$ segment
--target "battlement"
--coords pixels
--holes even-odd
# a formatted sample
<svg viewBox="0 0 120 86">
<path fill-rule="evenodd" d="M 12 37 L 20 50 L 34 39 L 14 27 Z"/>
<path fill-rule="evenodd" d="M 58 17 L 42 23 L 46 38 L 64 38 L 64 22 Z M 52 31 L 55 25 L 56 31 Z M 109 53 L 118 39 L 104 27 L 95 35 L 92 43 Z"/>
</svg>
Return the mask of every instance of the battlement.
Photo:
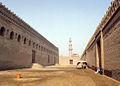
<svg viewBox="0 0 120 86">
<path fill-rule="evenodd" d="M 58 48 L 50 42 L 44 37 L 40 34 L 28 24 L 25 22 L 18 16 L 13 12 L 7 8 L 6 9 L 5 5 L 3 5 L 0 1 L 0 13 L 4 16 L 8 18 L 9 20 L 15 24 L 17 24 L 24 28 L 24 30 L 25 30 L 39 39 L 46 41 L 45 43 L 49 44 L 51 47 L 55 47 L 56 50 L 58 50 Z"/>
<path fill-rule="evenodd" d="M 118 9 L 119 7 L 120 9 L 120 0 L 115 0 L 111 2 L 111 5 L 108 9 L 105 15 L 104 16 L 96 29 L 96 30 L 91 38 L 88 43 L 85 49 L 84 54 L 85 52 L 90 46 L 93 42 L 98 34 L 102 31 L 111 18 Z M 83 53 L 82 57 L 84 55 Z"/>
</svg>

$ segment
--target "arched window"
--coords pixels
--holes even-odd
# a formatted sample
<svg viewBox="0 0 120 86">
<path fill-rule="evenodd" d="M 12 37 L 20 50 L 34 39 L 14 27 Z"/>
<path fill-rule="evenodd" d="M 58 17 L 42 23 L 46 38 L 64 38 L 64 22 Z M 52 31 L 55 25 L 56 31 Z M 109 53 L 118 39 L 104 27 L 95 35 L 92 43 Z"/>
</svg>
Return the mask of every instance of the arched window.
<svg viewBox="0 0 120 86">
<path fill-rule="evenodd" d="M 39 45 L 39 49 L 40 51 L 40 47 Z"/>
<path fill-rule="evenodd" d="M 33 48 L 35 48 L 35 41 L 33 44 Z"/>
<path fill-rule="evenodd" d="M 26 38 L 24 38 L 24 44 L 26 44 Z"/>
<path fill-rule="evenodd" d="M 10 39 L 13 40 L 14 36 L 14 32 L 12 31 L 10 34 Z"/>
<path fill-rule="evenodd" d="M 0 32 L 0 36 L 4 36 L 5 30 L 5 28 L 3 27 L 1 27 Z"/>
<path fill-rule="evenodd" d="M 31 40 L 29 40 L 29 47 L 31 44 Z"/>
<path fill-rule="evenodd" d="M 19 43 L 21 39 L 21 36 L 19 34 L 17 39 Z"/>
</svg>

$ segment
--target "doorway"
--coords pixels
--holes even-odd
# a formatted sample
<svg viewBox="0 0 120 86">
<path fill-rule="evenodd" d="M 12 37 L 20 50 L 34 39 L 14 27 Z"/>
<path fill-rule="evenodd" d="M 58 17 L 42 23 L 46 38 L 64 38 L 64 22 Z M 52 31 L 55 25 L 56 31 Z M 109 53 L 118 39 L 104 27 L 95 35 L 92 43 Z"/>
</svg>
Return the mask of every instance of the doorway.
<svg viewBox="0 0 120 86">
<path fill-rule="evenodd" d="M 32 50 L 32 63 L 35 63 L 35 52 L 36 51 Z"/>
<path fill-rule="evenodd" d="M 73 60 L 69 60 L 71 65 L 72 63 L 73 65 Z"/>
<path fill-rule="evenodd" d="M 102 67 L 101 58 L 101 43 L 100 38 L 97 43 L 98 48 L 98 52 L 99 62 L 99 67 Z"/>
</svg>

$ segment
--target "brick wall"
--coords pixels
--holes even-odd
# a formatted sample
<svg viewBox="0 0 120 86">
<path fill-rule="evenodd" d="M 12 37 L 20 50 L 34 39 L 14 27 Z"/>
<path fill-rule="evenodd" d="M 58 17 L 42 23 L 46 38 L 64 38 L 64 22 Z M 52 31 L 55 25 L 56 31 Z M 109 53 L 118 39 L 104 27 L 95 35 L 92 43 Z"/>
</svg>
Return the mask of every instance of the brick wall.
<svg viewBox="0 0 120 86">
<path fill-rule="evenodd" d="M 59 64 L 62 65 L 76 65 L 79 60 L 80 62 L 80 57 L 71 57 L 63 56 L 59 56 Z M 70 64 L 70 60 L 73 60 L 73 64 Z"/>
<path fill-rule="evenodd" d="M 89 67 L 90 67 L 95 70 L 96 64 L 96 55 L 95 48 L 96 50 L 95 45 L 93 45 L 88 51 L 87 49 L 86 57 Z"/>
<path fill-rule="evenodd" d="M 120 22 L 118 22 L 118 23 L 114 25 L 111 29 L 111 31 L 109 31 L 106 35 L 108 36 L 104 38 L 104 50 L 105 64 L 105 70 L 108 72 L 105 72 L 106 75 L 114 77 L 114 78 L 120 80 L 120 78 L 117 77 L 115 78 L 115 76 L 119 76 L 120 77 Z M 108 73 L 109 70 L 110 73 Z"/>
<path fill-rule="evenodd" d="M 89 66 L 93 69 L 92 65 L 93 66 L 96 65 L 97 62 L 97 67 L 101 66 L 99 65 L 101 63 L 102 63 L 101 65 L 102 68 L 104 72 L 103 72 L 104 74 L 113 78 L 120 81 L 120 1 L 118 0 L 114 0 L 111 4 L 111 5 L 105 15 L 100 23 L 97 28 L 95 32 L 88 43 L 81 57 L 83 58 L 81 59 L 86 59 L 88 62 Z M 96 42 L 98 46 L 99 44 L 99 39 L 100 41 L 100 49 L 98 48 L 95 49 L 95 48 Z M 93 44 L 95 44 L 93 48 L 91 48 L 92 43 Z M 99 57 L 99 55 L 101 57 L 101 61 Z M 97 51 L 100 50 L 101 52 Z M 100 55 L 98 54 L 101 53 Z"/>
<path fill-rule="evenodd" d="M 58 63 L 59 56 L 59 52 L 57 47 L 55 46 L 45 38 L 36 31 L 22 20 L 20 19 L 14 14 L 7 9 L 2 5 L 0 3 L 0 70 L 7 69 L 22 68 L 27 67 L 31 67 L 32 65 L 32 59 L 33 55 L 32 51 L 35 51 L 35 62 L 40 64 L 43 65 L 53 65 L 57 63 Z M 48 55 L 49 57 L 49 63 L 48 60 Z"/>
</svg>

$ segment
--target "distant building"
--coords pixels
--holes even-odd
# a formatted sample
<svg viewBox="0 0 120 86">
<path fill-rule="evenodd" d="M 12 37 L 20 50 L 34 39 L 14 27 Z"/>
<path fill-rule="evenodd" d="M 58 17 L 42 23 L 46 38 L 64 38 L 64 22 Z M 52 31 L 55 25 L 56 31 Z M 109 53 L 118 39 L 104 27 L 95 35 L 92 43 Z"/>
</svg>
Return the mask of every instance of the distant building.
<svg viewBox="0 0 120 86">
<path fill-rule="evenodd" d="M 73 51 L 72 46 L 72 41 L 70 37 L 69 42 L 69 56 L 59 56 L 59 64 L 62 65 L 76 65 L 78 63 L 76 62 L 80 60 L 80 59 L 79 55 L 75 53 L 73 55 L 72 53 L 72 49 Z"/>
</svg>

